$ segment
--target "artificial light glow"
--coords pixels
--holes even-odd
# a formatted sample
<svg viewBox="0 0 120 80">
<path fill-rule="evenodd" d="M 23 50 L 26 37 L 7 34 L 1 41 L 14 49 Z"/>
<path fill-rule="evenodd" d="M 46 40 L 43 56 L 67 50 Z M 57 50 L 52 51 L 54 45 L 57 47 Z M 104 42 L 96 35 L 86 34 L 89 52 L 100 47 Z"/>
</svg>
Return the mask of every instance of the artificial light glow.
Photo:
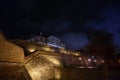
<svg viewBox="0 0 120 80">
<path fill-rule="evenodd" d="M 54 52 L 54 49 L 52 49 L 49 47 L 43 47 L 42 49 L 46 51 Z"/>
<path fill-rule="evenodd" d="M 35 69 L 31 69 L 31 71 L 29 71 L 30 74 L 33 79 L 37 80 L 40 75 L 40 74 L 36 68 Z"/>
<path fill-rule="evenodd" d="M 54 75 L 53 70 L 53 68 L 49 65 L 51 64 L 44 65 L 43 63 L 43 66 L 39 65 L 35 67 L 34 67 L 31 65 L 32 66 L 28 71 L 32 79 L 33 80 L 47 80 L 53 78 Z"/>
<path fill-rule="evenodd" d="M 94 68 L 90 66 L 89 68 L 88 66 L 89 69 Z"/>
<path fill-rule="evenodd" d="M 57 66 L 60 66 L 61 64 L 59 60 L 53 56 L 51 56 L 45 55 L 45 57 L 43 54 L 43 58 L 44 57 L 47 59 L 49 60 L 47 61 L 49 61 L 53 64 Z"/>
<path fill-rule="evenodd" d="M 32 60 L 28 63 L 25 64 L 25 66 L 32 79 L 33 80 L 49 80 L 54 78 L 58 80 L 59 79 L 61 78 L 61 72 L 59 71 L 61 71 L 58 65 L 60 65 L 59 61 L 56 57 L 56 56 L 42 55 L 39 56 L 33 60 Z M 53 59 L 54 58 L 56 59 Z"/>
<path fill-rule="evenodd" d="M 30 45 L 28 45 L 27 48 L 27 50 L 31 53 L 35 52 L 36 50 L 36 46 Z"/>
<path fill-rule="evenodd" d="M 47 45 L 59 48 L 65 48 L 59 45 L 47 43 Z"/>
<path fill-rule="evenodd" d="M 63 53 L 67 54 L 66 50 L 62 49 L 61 48 L 60 52 Z"/>
<path fill-rule="evenodd" d="M 60 79 L 61 78 L 61 74 L 60 70 L 56 69 L 55 70 L 55 79 Z"/>
<path fill-rule="evenodd" d="M 88 59 L 89 63 L 91 60 L 92 59 Z"/>
<path fill-rule="evenodd" d="M 33 48 L 28 48 L 29 52 L 31 52 L 31 53 L 35 51 L 37 49 Z"/>
<path fill-rule="evenodd" d="M 81 56 L 80 58 L 79 56 L 79 60 L 82 60 Z"/>
<path fill-rule="evenodd" d="M 103 60 L 100 62 L 105 63 L 105 61 Z"/>
<path fill-rule="evenodd" d="M 80 56 L 80 54 L 78 53 L 73 54 L 76 56 Z"/>
<path fill-rule="evenodd" d="M 97 62 L 97 60 L 94 60 L 94 62 Z"/>
</svg>

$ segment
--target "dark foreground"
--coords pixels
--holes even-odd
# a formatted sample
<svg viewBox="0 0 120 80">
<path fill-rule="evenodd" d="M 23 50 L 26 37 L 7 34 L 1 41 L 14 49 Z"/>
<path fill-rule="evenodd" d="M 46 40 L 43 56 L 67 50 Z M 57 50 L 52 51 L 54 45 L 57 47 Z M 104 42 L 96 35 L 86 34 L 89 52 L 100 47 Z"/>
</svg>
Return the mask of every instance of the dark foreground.
<svg viewBox="0 0 120 80">
<path fill-rule="evenodd" d="M 118 68 L 110 68 L 107 70 L 108 72 L 107 76 L 105 73 L 107 71 L 103 68 L 90 68 L 92 69 L 86 68 L 57 68 L 60 69 L 60 73 L 61 72 L 59 76 L 58 74 L 59 78 L 60 79 L 49 79 L 52 80 L 120 80 L 120 69 Z M 7 63 L 3 65 L 4 64 L 0 63 L 0 80 L 31 80 L 31 79 L 25 68 L 20 64 L 13 63 L 13 65 L 11 65 L 7 64 Z M 48 80 L 47 78 L 46 80 Z"/>
<path fill-rule="evenodd" d="M 107 71 L 103 68 L 90 68 L 92 69 L 86 68 L 63 68 L 61 71 L 61 76 L 60 80 L 120 80 L 120 69 L 118 68 L 110 68 L 108 69 L 108 73 L 106 76 L 105 71 Z M 56 79 L 51 79 L 54 80 Z"/>
</svg>

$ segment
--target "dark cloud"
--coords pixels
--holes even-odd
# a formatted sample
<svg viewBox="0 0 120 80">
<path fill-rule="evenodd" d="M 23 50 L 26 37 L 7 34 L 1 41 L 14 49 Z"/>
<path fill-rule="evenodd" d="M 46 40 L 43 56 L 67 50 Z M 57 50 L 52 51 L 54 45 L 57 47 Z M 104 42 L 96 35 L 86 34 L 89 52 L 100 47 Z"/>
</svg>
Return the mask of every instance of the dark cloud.
<svg viewBox="0 0 120 80">
<path fill-rule="evenodd" d="M 73 49 L 78 49 L 84 47 L 88 42 L 88 38 L 85 36 L 88 36 L 95 32 L 95 31 L 103 29 L 113 34 L 114 36 L 115 44 L 120 44 L 120 19 L 120 9 L 119 3 L 115 0 L 79 0 L 65 1 L 67 0 L 62 1 L 52 0 L 53 1 L 47 0 L 21 0 L 0 0 L 2 1 L 0 6 L 3 8 L 1 8 L 0 19 L 0 24 L 1 28 L 9 38 L 14 38 L 24 36 L 27 34 L 32 34 L 40 32 L 42 32 L 46 34 L 56 35 L 60 37 L 67 45 L 68 48 Z"/>
<path fill-rule="evenodd" d="M 86 47 L 84 46 L 88 43 L 88 39 L 86 35 L 84 34 L 68 33 L 60 36 L 62 40 L 62 41 L 66 43 L 66 48 L 74 50 L 80 49 L 84 47 Z"/>
<path fill-rule="evenodd" d="M 88 27 L 91 26 L 92 27 L 96 30 L 105 30 L 110 33 L 112 33 L 114 38 L 115 44 L 119 44 L 120 46 L 120 31 L 119 33 L 120 29 L 120 9 L 119 8 L 120 6 L 116 5 L 118 6 L 114 5 L 107 5 L 103 10 L 101 13 L 100 17 L 98 18 L 103 20 L 100 20 L 102 21 L 96 20 L 90 21 L 85 24 L 87 28 Z"/>
</svg>

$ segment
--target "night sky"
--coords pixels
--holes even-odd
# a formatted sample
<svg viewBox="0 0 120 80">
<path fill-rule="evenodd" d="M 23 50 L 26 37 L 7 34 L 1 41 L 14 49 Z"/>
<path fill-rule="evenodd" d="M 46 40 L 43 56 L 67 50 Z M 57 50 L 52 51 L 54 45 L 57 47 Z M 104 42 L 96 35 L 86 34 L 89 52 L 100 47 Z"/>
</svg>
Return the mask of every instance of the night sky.
<svg viewBox="0 0 120 80">
<path fill-rule="evenodd" d="M 41 32 L 45 35 L 54 35 L 58 37 L 66 44 L 68 49 L 72 49 L 74 50 L 83 48 L 89 41 L 88 37 L 88 33 L 89 35 L 96 31 L 100 30 L 104 30 L 108 32 L 113 34 L 114 42 L 115 44 L 120 45 L 120 3 L 115 0 L 71 0 L 67 1 L 67 0 L 62 1 L 54 0 L 7 0 L 1 0 L 0 3 L 0 28 L 9 39 L 22 38 L 24 38 L 29 35 L 33 34 L 37 34 L 40 32 Z"/>
</svg>

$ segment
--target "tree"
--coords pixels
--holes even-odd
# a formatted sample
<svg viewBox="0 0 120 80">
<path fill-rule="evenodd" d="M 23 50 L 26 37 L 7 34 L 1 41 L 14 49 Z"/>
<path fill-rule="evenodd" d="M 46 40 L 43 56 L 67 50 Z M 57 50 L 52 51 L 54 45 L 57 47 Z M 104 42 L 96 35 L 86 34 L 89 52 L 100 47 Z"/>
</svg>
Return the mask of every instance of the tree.
<svg viewBox="0 0 120 80">
<path fill-rule="evenodd" d="M 111 62 L 115 56 L 114 57 L 115 49 L 113 42 L 113 38 L 111 34 L 105 31 L 99 31 L 97 32 L 90 38 L 90 42 L 87 47 L 86 49 L 86 53 L 91 55 L 98 56 L 102 57 L 103 58 L 105 62 L 104 66 L 105 76 L 105 80 L 109 79 L 108 78 L 109 71 L 108 68 L 111 63 Z"/>
<path fill-rule="evenodd" d="M 109 33 L 105 31 L 101 30 L 102 31 L 98 31 L 93 35 L 92 36 L 90 39 L 90 43 L 88 45 L 86 49 L 86 53 L 91 55 L 98 56 L 102 57 L 105 61 L 105 63 L 106 61 L 108 65 L 110 61 L 113 57 L 114 59 L 115 48 L 113 42 L 113 38 L 112 34 Z"/>
</svg>

